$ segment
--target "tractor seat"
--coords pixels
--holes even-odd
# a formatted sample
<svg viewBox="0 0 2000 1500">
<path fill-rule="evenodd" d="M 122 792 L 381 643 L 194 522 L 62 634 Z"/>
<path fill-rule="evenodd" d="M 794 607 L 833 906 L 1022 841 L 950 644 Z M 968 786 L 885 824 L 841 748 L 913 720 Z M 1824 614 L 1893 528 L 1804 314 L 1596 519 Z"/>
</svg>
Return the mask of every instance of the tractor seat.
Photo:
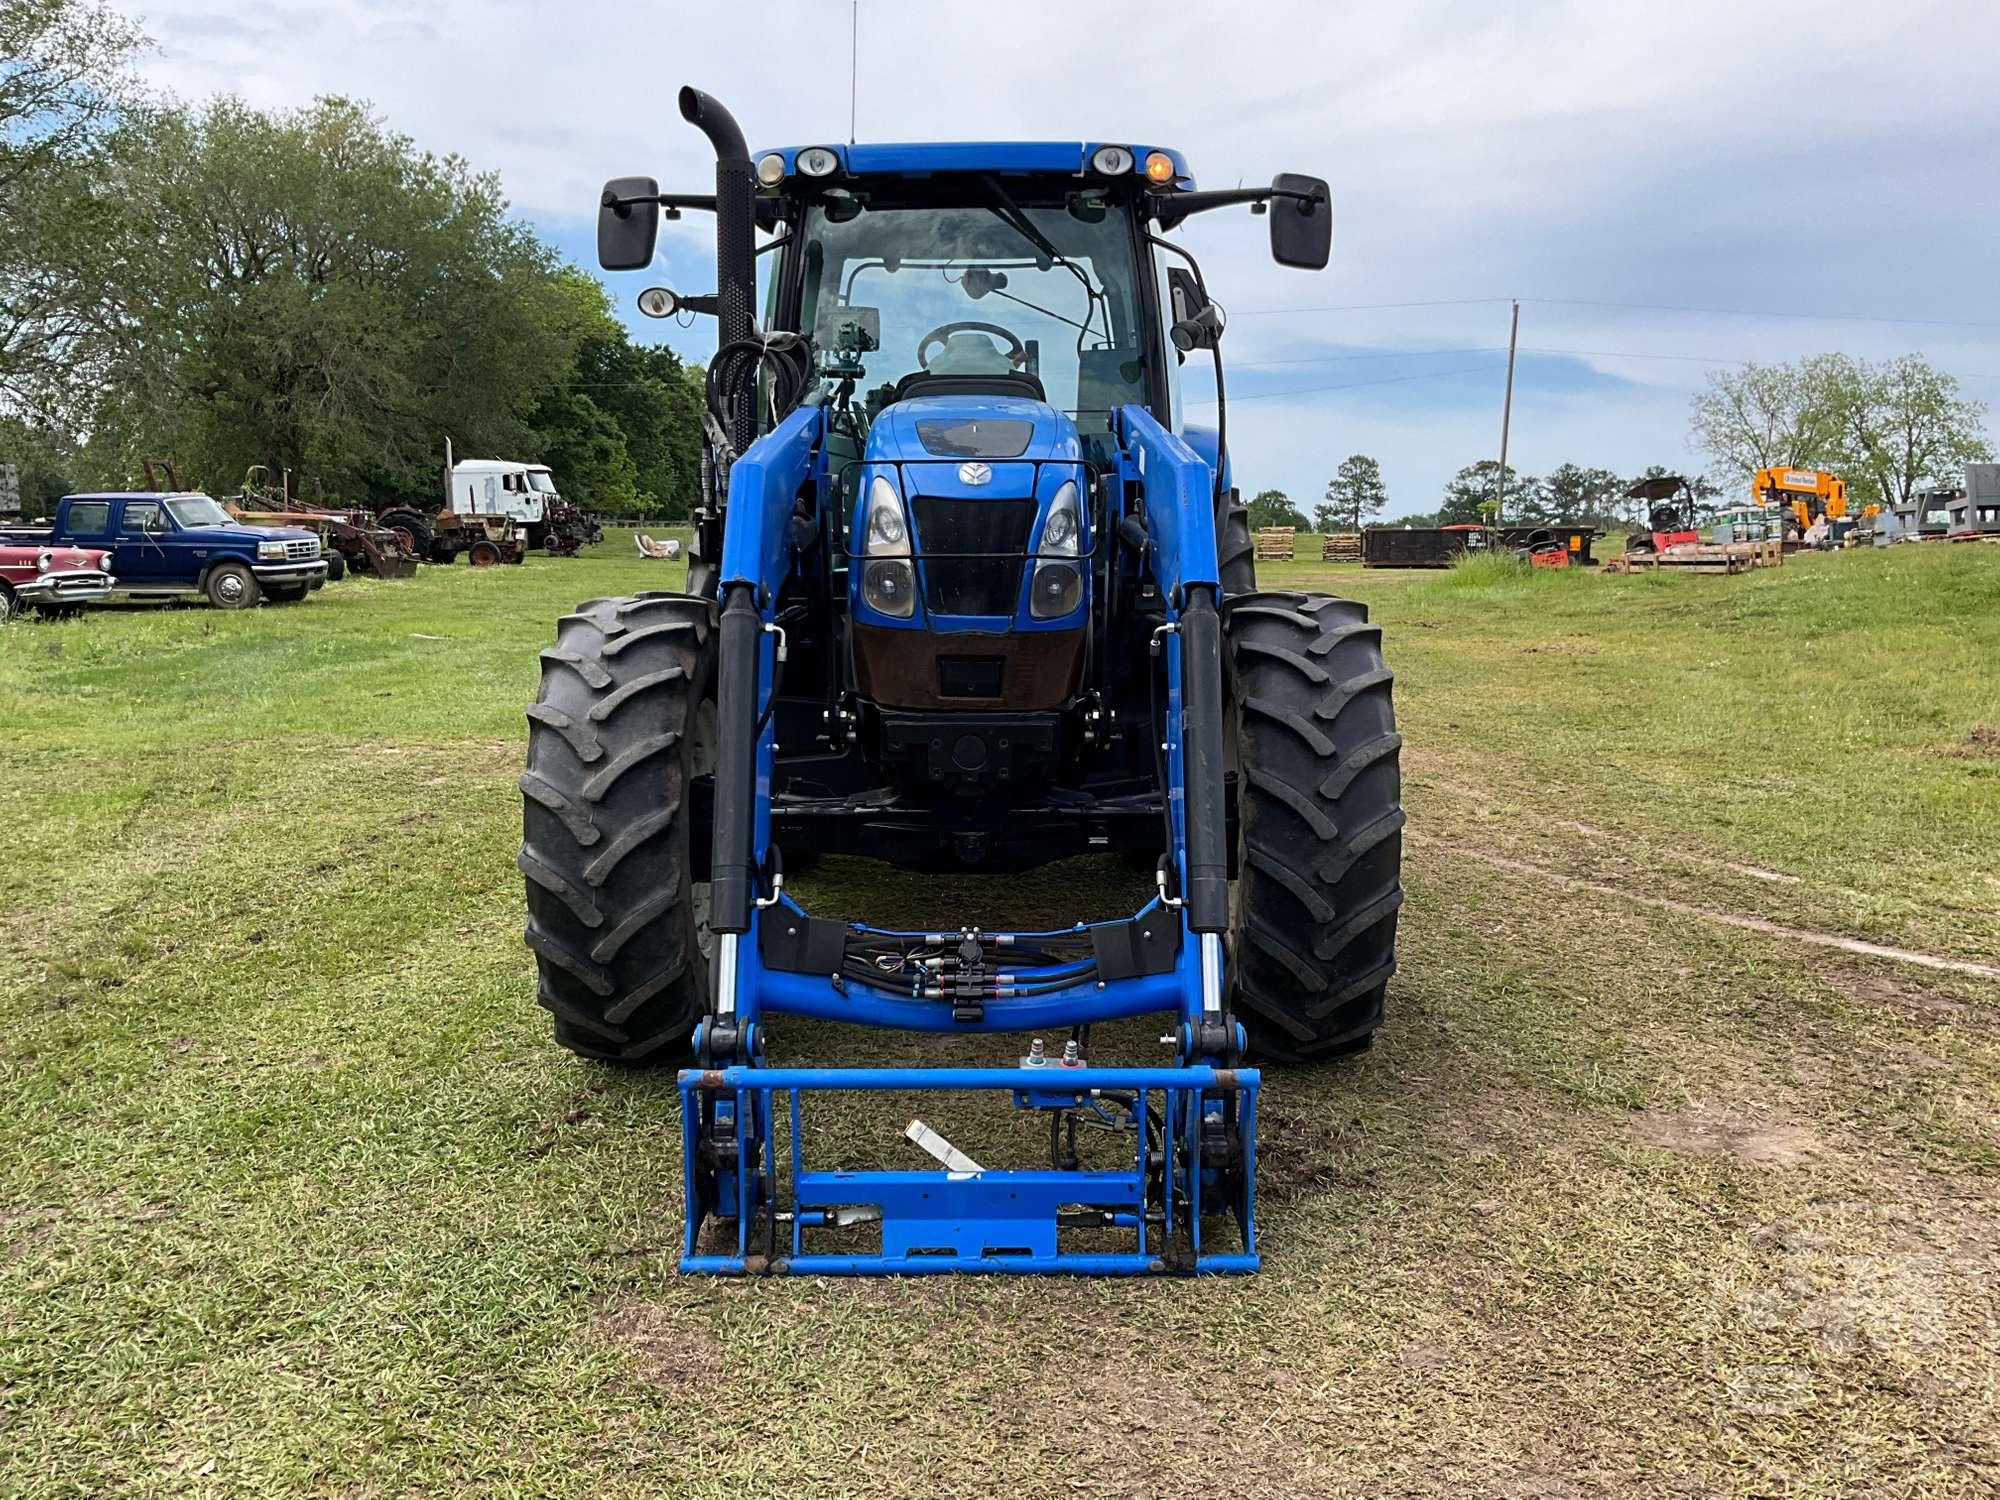
<svg viewBox="0 0 2000 1500">
<path fill-rule="evenodd" d="M 1045 388 L 1038 376 L 1022 373 L 947 373 L 919 370 L 906 375 L 897 382 L 891 400 L 896 401 L 935 396 L 987 396 L 1025 398 L 1046 403 Z"/>
</svg>

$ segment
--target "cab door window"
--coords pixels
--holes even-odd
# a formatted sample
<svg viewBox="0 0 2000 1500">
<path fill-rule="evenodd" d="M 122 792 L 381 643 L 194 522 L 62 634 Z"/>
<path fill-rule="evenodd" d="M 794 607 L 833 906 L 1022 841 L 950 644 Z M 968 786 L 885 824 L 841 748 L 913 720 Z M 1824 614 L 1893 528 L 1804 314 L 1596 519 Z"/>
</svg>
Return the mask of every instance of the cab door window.
<svg viewBox="0 0 2000 1500">
<path fill-rule="evenodd" d="M 167 528 L 163 510 L 159 504 L 152 502 L 127 502 L 123 509 L 120 527 L 120 536 L 152 536 L 164 532 Z"/>
<path fill-rule="evenodd" d="M 69 534 L 77 536 L 99 536 L 108 530 L 110 519 L 110 503 L 106 501 L 90 501 L 86 502 L 71 502 L 65 514 L 65 523 Z"/>
</svg>

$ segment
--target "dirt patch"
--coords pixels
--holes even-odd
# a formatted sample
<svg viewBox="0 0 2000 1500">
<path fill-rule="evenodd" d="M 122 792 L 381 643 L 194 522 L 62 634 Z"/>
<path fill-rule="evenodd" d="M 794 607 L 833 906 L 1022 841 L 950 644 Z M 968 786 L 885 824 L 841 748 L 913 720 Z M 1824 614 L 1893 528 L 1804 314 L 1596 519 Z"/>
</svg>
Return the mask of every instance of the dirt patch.
<svg viewBox="0 0 2000 1500">
<path fill-rule="evenodd" d="M 646 1384 L 665 1389 L 712 1388 L 723 1366 L 721 1348 L 711 1333 L 681 1310 L 626 1297 L 597 1298 L 591 1330 L 597 1339 L 616 1345 L 631 1357 L 633 1373 Z"/>
<path fill-rule="evenodd" d="M 1907 984 L 1885 976 L 1857 975 L 1837 979 L 1838 988 L 1852 997 L 1869 1003 L 1887 1006 L 1917 1018 L 1938 1021 L 1951 1020 L 1969 1009 L 1966 1003 L 1939 995 L 1923 987 Z"/>
<path fill-rule="evenodd" d="M 1700 1113 L 1644 1114 L 1634 1117 L 1629 1126 L 1632 1135 L 1642 1143 L 1683 1155 L 1726 1157 L 1752 1165 L 1778 1167 L 1798 1165 L 1821 1152 L 1820 1141 L 1801 1125 L 1786 1123 L 1765 1124 L 1736 1121 Z"/>
<path fill-rule="evenodd" d="M 1957 745 L 1945 752 L 1954 758 L 1973 759 L 2000 759 L 2000 725 L 1982 723 L 1974 726 Z"/>
</svg>

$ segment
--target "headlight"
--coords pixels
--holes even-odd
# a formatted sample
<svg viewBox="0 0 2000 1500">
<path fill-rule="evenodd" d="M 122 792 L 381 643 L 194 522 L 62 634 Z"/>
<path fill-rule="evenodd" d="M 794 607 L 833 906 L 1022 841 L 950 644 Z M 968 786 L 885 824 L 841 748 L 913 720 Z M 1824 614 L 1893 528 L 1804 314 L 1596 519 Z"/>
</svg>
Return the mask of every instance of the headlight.
<svg viewBox="0 0 2000 1500">
<path fill-rule="evenodd" d="M 283 560 L 286 554 L 286 543 L 281 539 L 260 540 L 258 547 L 258 556 L 260 560 Z"/>
<path fill-rule="evenodd" d="M 45 572 L 50 569 L 52 562 L 52 554 L 46 551 L 38 553 L 36 564 L 37 572 Z"/>
<path fill-rule="evenodd" d="M 909 556 L 908 531 L 900 498 L 888 479 L 878 475 L 871 483 L 865 532 L 864 552 L 870 556 Z"/>
<path fill-rule="evenodd" d="M 833 150 L 823 147 L 809 147 L 799 152 L 796 158 L 796 167 L 799 172 L 809 177 L 826 177 L 835 172 L 839 165 L 839 158 Z"/>
<path fill-rule="evenodd" d="M 877 560 L 866 563 L 863 579 L 863 596 L 870 607 L 893 618 L 910 618 L 914 612 L 914 579 L 911 564 L 901 560 Z"/>
<path fill-rule="evenodd" d="M 1082 572 L 1074 563 L 1059 561 L 1039 561 L 1034 570 L 1030 593 L 1030 615 L 1036 619 L 1056 619 L 1074 612 L 1082 598 Z M 1066 480 L 1058 489 L 1043 524 L 1037 555 L 1076 559 L 1080 554 L 1082 520 L 1076 483 Z"/>
<path fill-rule="evenodd" d="M 769 153 L 759 159 L 756 165 L 756 175 L 760 184 L 767 187 L 777 186 L 785 177 L 785 167 L 783 157 L 777 153 Z"/>
<path fill-rule="evenodd" d="M 1100 174 L 1111 176 L 1123 175 L 1130 172 L 1134 165 L 1134 157 L 1131 151 L 1121 146 L 1108 145 L 1099 147 L 1091 156 L 1091 167 Z"/>
<path fill-rule="evenodd" d="M 889 478 L 878 474 L 869 485 L 863 533 L 862 599 L 873 609 L 892 618 L 912 619 L 915 609 L 914 571 L 910 560 L 909 531 L 900 496 Z"/>
<path fill-rule="evenodd" d="M 1080 526 L 1077 489 L 1073 482 L 1065 481 L 1057 491 L 1044 524 L 1038 553 L 1074 556 L 1078 554 Z"/>
<path fill-rule="evenodd" d="M 112 565 L 112 556 L 109 552 L 100 554 L 98 565 L 99 570 L 107 574 L 111 573 Z"/>
<path fill-rule="evenodd" d="M 1076 609 L 1081 600 L 1081 575 L 1075 566 L 1065 563 L 1046 563 L 1038 566 L 1034 578 L 1030 602 L 1031 616 L 1037 619 L 1054 619 L 1067 615 Z"/>
</svg>

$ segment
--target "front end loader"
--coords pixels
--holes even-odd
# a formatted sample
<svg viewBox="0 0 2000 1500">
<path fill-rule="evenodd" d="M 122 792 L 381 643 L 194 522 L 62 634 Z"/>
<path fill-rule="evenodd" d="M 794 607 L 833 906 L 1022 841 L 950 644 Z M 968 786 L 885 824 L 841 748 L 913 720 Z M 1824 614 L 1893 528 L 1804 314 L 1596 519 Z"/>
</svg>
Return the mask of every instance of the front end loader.
<svg viewBox="0 0 2000 1500">
<path fill-rule="evenodd" d="M 666 194 L 649 178 L 613 179 L 600 200 L 599 256 L 607 270 L 648 268 L 661 215 L 715 214 L 717 290 L 693 296 L 647 288 L 641 311 L 715 316 L 720 346 L 708 370 L 705 483 L 685 592 L 590 600 L 560 622 L 530 715 L 522 855 L 539 993 L 560 1044 L 607 1064 L 679 1064 L 688 1273 L 1253 1272 L 1258 1062 L 1328 1059 L 1369 1045 L 1394 966 L 1403 816 L 1390 676 L 1363 606 L 1319 594 L 1258 591 L 1244 510 L 1230 484 L 1225 417 L 1204 429 L 1181 418 L 1182 361 L 1209 356 L 1222 396 L 1221 319 L 1192 257 L 1164 235 L 1191 215 L 1239 205 L 1267 216 L 1274 258 L 1310 270 L 1328 262 L 1332 207 L 1325 181 L 1282 174 L 1268 187 L 1199 191 L 1177 152 L 1137 143 L 806 146 L 754 153 L 717 100 L 684 88 L 679 109 L 716 149 L 714 193 Z M 1106 853 L 1152 869 L 1152 897 L 1125 914 L 1079 912 L 1051 931 L 1007 932 L 955 915 L 895 930 L 810 911 L 785 886 L 785 857 L 857 854 L 920 871 L 1018 872 L 1071 856 Z M 1047 1165 L 987 1166 L 918 1121 L 900 1150 L 938 1157 L 935 1169 L 827 1167 L 812 1135 L 807 1108 L 827 1094 L 997 1096 L 1046 1120 Z M 1027 1034 L 1006 1065 L 804 1067 L 775 1062 L 785 1015 L 912 1032 Z M 1093 1026 L 1156 1012 L 1171 1018 L 1153 1060 L 1093 1056 Z"/>
</svg>

